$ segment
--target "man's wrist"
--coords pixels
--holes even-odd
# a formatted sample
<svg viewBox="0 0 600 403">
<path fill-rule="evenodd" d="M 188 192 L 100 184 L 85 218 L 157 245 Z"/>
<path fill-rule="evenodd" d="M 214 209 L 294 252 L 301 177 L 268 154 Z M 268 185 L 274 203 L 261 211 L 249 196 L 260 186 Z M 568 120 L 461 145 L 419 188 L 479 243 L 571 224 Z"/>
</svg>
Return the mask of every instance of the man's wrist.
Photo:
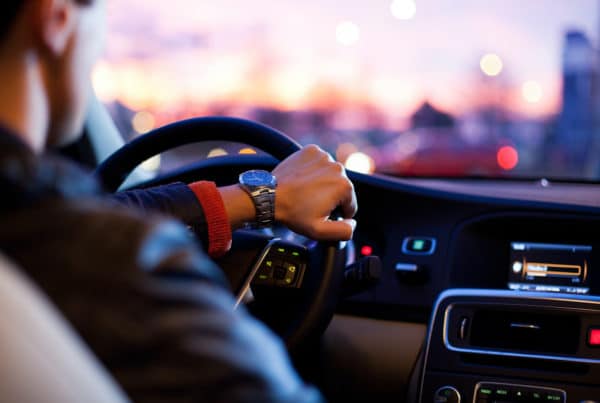
<svg viewBox="0 0 600 403">
<path fill-rule="evenodd" d="M 232 230 L 239 229 L 247 222 L 253 221 L 256 216 L 255 208 L 249 195 L 236 184 L 219 188 L 229 219 Z"/>
</svg>

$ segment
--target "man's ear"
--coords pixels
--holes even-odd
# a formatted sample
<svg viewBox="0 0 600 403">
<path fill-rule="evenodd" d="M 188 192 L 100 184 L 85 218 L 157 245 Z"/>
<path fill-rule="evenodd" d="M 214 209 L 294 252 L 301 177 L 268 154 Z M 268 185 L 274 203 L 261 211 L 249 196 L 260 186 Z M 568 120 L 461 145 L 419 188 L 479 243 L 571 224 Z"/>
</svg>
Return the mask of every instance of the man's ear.
<svg viewBox="0 0 600 403">
<path fill-rule="evenodd" d="M 36 41 L 41 46 L 55 56 L 62 54 L 65 50 L 76 26 L 77 18 L 77 7 L 73 0 L 35 0 L 30 2 L 31 11 L 30 15 L 32 26 L 35 27 Z"/>
</svg>

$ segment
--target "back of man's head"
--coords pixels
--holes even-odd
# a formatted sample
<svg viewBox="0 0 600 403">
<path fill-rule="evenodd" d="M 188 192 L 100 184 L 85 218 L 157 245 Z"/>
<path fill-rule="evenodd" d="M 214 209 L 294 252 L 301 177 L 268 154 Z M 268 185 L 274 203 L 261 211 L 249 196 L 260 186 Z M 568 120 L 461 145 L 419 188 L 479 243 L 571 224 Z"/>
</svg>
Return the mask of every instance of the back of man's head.
<svg viewBox="0 0 600 403">
<path fill-rule="evenodd" d="M 6 35 L 9 31 L 13 25 L 19 12 L 23 6 L 26 0 L 2 0 L 0 3 L 0 42 L 4 40 Z"/>
<path fill-rule="evenodd" d="M 19 13 L 27 1 L 37 1 L 35 0 L 0 0 L 0 42 L 3 41 L 15 22 Z M 89 4 L 94 0 L 72 0 L 76 3 L 81 4 Z"/>
<path fill-rule="evenodd" d="M 74 139 L 81 131 L 84 121 L 90 86 L 89 78 L 94 63 L 102 51 L 105 33 L 105 0 L 0 0 L 0 78 L 3 82 L 0 100 L 0 126 L 18 135 L 36 151 L 41 151 L 44 147 L 63 144 Z"/>
</svg>

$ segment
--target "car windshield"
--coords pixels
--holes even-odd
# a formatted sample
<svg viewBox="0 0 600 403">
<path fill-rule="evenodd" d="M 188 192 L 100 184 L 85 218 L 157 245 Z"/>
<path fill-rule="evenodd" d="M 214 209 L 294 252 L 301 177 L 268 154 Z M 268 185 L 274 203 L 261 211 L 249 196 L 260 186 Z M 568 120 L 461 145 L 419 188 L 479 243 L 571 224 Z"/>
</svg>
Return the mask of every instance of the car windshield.
<svg viewBox="0 0 600 403">
<path fill-rule="evenodd" d="M 536 0 L 223 0 L 211 2 L 192 0 L 108 0 L 109 33 L 106 53 L 92 74 L 96 94 L 107 105 L 123 134 L 129 138 L 170 122 L 196 116 L 221 115 L 242 117 L 272 125 L 303 144 L 317 143 L 354 171 L 400 176 L 546 178 L 593 180 L 600 179 L 600 58 L 598 54 L 600 9 L 598 0 Z M 197 149 L 196 156 L 254 151 L 249 148 L 212 146 Z"/>
</svg>

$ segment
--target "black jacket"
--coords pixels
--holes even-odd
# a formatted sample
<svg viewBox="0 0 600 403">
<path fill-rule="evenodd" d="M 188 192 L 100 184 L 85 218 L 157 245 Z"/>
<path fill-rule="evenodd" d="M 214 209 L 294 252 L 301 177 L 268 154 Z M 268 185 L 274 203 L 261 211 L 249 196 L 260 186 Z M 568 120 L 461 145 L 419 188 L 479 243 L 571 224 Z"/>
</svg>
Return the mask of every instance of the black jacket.
<svg viewBox="0 0 600 403">
<path fill-rule="evenodd" d="M 121 195 L 116 199 L 103 197 L 93 179 L 87 174 L 63 160 L 50 157 L 39 158 L 7 132 L 0 131 L 0 250 L 14 260 L 49 296 L 134 401 L 145 402 L 318 402 L 322 399 L 315 389 L 305 386 L 291 367 L 282 344 L 261 324 L 252 319 L 243 309 L 236 311 L 223 274 L 196 246 L 185 227 L 170 219 L 124 206 L 139 203 L 145 210 L 157 208 L 185 219 L 201 219 L 202 213 L 194 198 L 186 198 L 182 184 L 147 192 Z"/>
</svg>

